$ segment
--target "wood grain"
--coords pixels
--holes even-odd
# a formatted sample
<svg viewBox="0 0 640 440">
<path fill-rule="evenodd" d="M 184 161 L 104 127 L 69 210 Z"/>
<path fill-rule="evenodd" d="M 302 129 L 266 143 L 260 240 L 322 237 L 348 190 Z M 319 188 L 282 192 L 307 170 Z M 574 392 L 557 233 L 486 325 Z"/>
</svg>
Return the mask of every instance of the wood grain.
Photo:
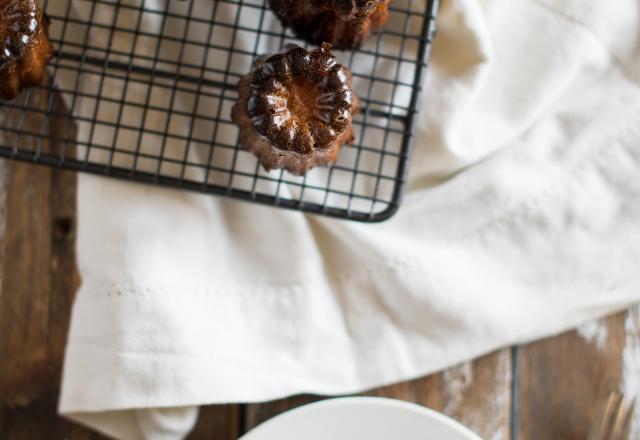
<svg viewBox="0 0 640 440">
<path fill-rule="evenodd" d="M 201 407 L 199 418 L 195 428 L 188 437 L 188 440 L 236 440 L 239 436 L 240 421 L 243 409 L 243 405 L 210 405 Z"/>
<path fill-rule="evenodd" d="M 66 439 L 73 440 L 102 440 L 104 437 L 81 426 L 70 422 L 58 416 L 56 412 L 57 398 L 54 394 L 45 397 L 41 397 L 27 406 L 10 408 L 1 408 L 0 413 L 0 438 L 8 440 L 62 440 Z"/>
<path fill-rule="evenodd" d="M 20 163 L 2 161 L 3 181 L 0 199 L 3 204 L 1 223 L 3 227 L 1 249 L 0 320 L 0 437 L 14 439 L 59 438 L 89 439 L 97 437 L 89 431 L 58 418 L 56 412 L 61 368 L 72 300 L 78 281 L 74 249 L 76 176 L 72 173 Z M 43 150 L 53 152 L 58 146 L 55 140 L 61 137 L 59 130 L 68 129 L 69 120 L 54 119 L 50 125 L 43 124 L 42 115 L 32 114 L 22 119 L 17 112 L 2 107 L 1 112 L 4 123 L 35 133 L 46 131 L 47 135 L 41 145 Z M 49 106 L 56 112 L 64 112 L 64 105 L 58 96 L 50 97 L 44 90 L 32 90 L 28 97 L 34 107 L 45 109 Z M 5 144 L 18 141 L 14 134 L 0 131 L 0 141 Z M 36 143 L 36 138 L 24 138 L 25 143 Z"/>
<path fill-rule="evenodd" d="M 424 378 L 370 391 L 362 394 L 367 395 L 400 399 L 416 403 L 443 412 L 460 421 L 486 439 L 504 440 L 509 438 L 511 394 L 511 358 L 509 350 L 502 350 L 476 360 Z M 321 399 L 321 397 L 305 395 L 267 403 L 247 406 L 245 430 L 249 430 L 264 421 L 289 409 Z"/>
<path fill-rule="evenodd" d="M 626 392 L 629 399 L 639 395 L 640 370 L 640 326 L 638 318 L 637 308 L 582 326 L 578 330 L 565 333 L 559 336 L 530 344 L 518 350 L 517 358 L 518 408 L 516 416 L 517 438 L 521 440 L 536 439 L 585 439 L 601 405 L 612 390 L 621 390 Z M 634 353 L 625 355 L 625 351 L 636 349 Z M 640 434 L 636 423 L 636 438 Z"/>
<path fill-rule="evenodd" d="M 269 419 L 289 410 L 300 406 L 322 400 L 327 397 L 305 394 L 307 395 L 299 395 L 264 403 L 245 405 L 244 423 L 242 427 L 243 433 L 248 431 Z"/>
<path fill-rule="evenodd" d="M 2 189 L 5 206 L 1 295 L 0 300 L 0 356 L 0 401 L 10 406 L 26 405 L 38 397 L 56 392 L 66 336 L 71 300 L 78 281 L 74 255 L 73 228 L 75 221 L 75 176 L 71 173 L 17 163 L 5 164 L 5 184 Z M 23 119 L 23 130 L 38 132 L 42 129 L 42 117 Z M 34 91 L 29 95 L 39 106 L 47 108 L 48 100 L 45 91 Z M 62 235 L 56 228 L 61 223 L 68 223 L 72 226 Z M 65 108 L 59 99 L 54 99 L 55 109 Z M 5 113 L 18 126 L 19 116 Z M 50 140 L 45 140 L 42 148 L 51 149 Z M 61 125 L 51 123 L 50 130 L 60 129 Z"/>
<path fill-rule="evenodd" d="M 459 421 L 486 440 L 507 440 L 510 435 L 511 379 L 511 350 L 505 349 L 449 369 L 439 374 L 432 375 L 427 378 L 392 386 L 375 391 L 371 394 L 384 397 L 391 397 L 414 402 L 442 412 Z"/>
</svg>

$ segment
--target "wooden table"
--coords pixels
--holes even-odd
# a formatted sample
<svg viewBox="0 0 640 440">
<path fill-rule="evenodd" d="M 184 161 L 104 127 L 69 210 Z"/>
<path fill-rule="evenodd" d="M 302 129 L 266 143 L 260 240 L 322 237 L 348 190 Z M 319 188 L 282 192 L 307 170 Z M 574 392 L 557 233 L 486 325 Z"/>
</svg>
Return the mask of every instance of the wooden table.
<svg viewBox="0 0 640 440">
<path fill-rule="evenodd" d="M 79 280 L 75 263 L 74 244 L 77 221 L 75 203 L 76 177 L 73 173 L 0 160 L 0 439 L 13 440 L 66 439 L 78 440 L 103 438 L 98 435 L 56 416 L 56 407 L 62 361 L 72 299 Z M 599 407 L 611 389 L 624 389 L 637 394 L 640 377 L 640 309 L 636 306 L 622 313 L 585 325 L 581 329 L 528 345 L 503 349 L 476 360 L 424 378 L 371 391 L 364 394 L 397 398 L 418 403 L 443 412 L 459 420 L 486 439 L 584 439 Z M 292 407 L 319 399 L 318 395 L 296 397 L 258 405 L 207 406 L 202 409 L 198 424 L 190 439 L 231 440 L 263 421 Z M 51 124 L 50 141 L 46 147 L 55 149 L 56 132 L 62 124 Z M 0 117 L 11 118 L 11 114 L 0 108 Z M 0 144 L 7 140 L 0 131 Z"/>
</svg>

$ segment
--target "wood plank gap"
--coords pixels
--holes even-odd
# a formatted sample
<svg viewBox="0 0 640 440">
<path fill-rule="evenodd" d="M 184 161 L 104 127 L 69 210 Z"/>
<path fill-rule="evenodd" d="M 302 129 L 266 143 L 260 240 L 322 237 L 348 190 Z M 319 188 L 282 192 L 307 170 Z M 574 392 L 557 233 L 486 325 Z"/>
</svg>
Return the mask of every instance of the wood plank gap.
<svg viewBox="0 0 640 440">
<path fill-rule="evenodd" d="M 248 404 L 239 404 L 238 407 L 238 418 L 237 429 L 238 437 L 242 437 L 247 431 Z"/>
<path fill-rule="evenodd" d="M 518 408 L 519 396 L 519 382 L 518 359 L 518 353 L 519 347 L 514 345 L 511 349 L 511 394 L 510 417 L 510 440 L 518 440 L 518 429 L 517 431 L 519 414 Z"/>
</svg>

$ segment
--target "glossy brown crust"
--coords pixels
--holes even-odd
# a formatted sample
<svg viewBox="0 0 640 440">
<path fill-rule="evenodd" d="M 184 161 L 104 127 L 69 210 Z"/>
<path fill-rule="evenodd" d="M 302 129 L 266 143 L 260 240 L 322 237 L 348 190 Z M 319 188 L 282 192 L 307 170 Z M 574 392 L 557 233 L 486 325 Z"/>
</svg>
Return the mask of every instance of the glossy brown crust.
<svg viewBox="0 0 640 440">
<path fill-rule="evenodd" d="M 46 64 L 52 56 L 53 50 L 47 36 L 48 20 L 43 14 L 38 0 L 0 0 L 0 99 L 9 100 L 15 98 L 24 87 L 32 86 L 40 83 L 45 72 Z"/>
<path fill-rule="evenodd" d="M 297 36 L 317 45 L 327 42 L 337 49 L 353 50 L 358 48 L 368 40 L 371 35 L 380 31 L 385 25 L 388 19 L 388 7 L 391 0 L 270 0 L 270 6 L 283 25 L 292 29 Z"/>
<path fill-rule="evenodd" d="M 240 127 L 240 143 L 242 147 L 254 153 L 266 169 L 283 168 L 296 175 L 303 175 L 314 166 L 331 164 L 336 160 L 342 144 L 353 140 L 351 124 L 353 115 L 358 111 L 359 102 L 351 90 L 351 74 L 346 67 L 338 63 L 330 51 L 330 45 L 326 44 L 320 49 L 309 51 L 296 46 L 289 46 L 286 52 L 258 59 L 250 73 L 241 79 L 239 86 L 239 98 L 232 110 L 232 119 Z"/>
</svg>

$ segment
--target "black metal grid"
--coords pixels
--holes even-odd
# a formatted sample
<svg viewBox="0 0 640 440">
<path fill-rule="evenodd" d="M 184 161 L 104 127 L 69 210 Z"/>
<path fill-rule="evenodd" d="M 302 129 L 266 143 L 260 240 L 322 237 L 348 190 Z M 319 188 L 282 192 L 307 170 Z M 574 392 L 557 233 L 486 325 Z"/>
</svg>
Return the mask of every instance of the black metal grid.
<svg viewBox="0 0 640 440">
<path fill-rule="evenodd" d="M 0 146 L 0 156 L 85 172 L 227 196 L 265 204 L 360 221 L 382 221 L 394 215 L 400 203 L 415 126 L 422 82 L 435 26 L 436 0 L 394 0 L 391 5 L 389 22 L 384 32 L 374 37 L 358 52 L 336 52 L 339 61 L 350 66 L 354 76 L 354 88 L 364 107 L 354 120 L 355 145 L 343 146 L 338 162 L 333 167 L 312 169 L 305 177 L 296 177 L 284 171 L 265 172 L 251 153 L 237 149 L 237 129 L 230 120 L 230 110 L 237 97 L 236 86 L 241 76 L 248 72 L 254 59 L 264 53 L 273 53 L 290 42 L 310 47 L 282 28 L 264 0 L 43 0 L 43 7 L 51 20 L 50 37 L 57 53 L 49 68 L 52 80 L 39 88 L 48 90 L 48 105 L 34 105 L 34 89 L 26 90 L 17 100 L 0 104 L 20 114 L 10 122 L 0 119 L 0 131 L 12 144 Z M 58 124 L 67 115 L 55 109 L 53 89 L 59 89 L 75 122 L 59 132 L 57 143 L 63 147 L 54 152 L 43 147 L 51 124 Z M 41 122 L 24 124 L 27 115 Z"/>
</svg>

